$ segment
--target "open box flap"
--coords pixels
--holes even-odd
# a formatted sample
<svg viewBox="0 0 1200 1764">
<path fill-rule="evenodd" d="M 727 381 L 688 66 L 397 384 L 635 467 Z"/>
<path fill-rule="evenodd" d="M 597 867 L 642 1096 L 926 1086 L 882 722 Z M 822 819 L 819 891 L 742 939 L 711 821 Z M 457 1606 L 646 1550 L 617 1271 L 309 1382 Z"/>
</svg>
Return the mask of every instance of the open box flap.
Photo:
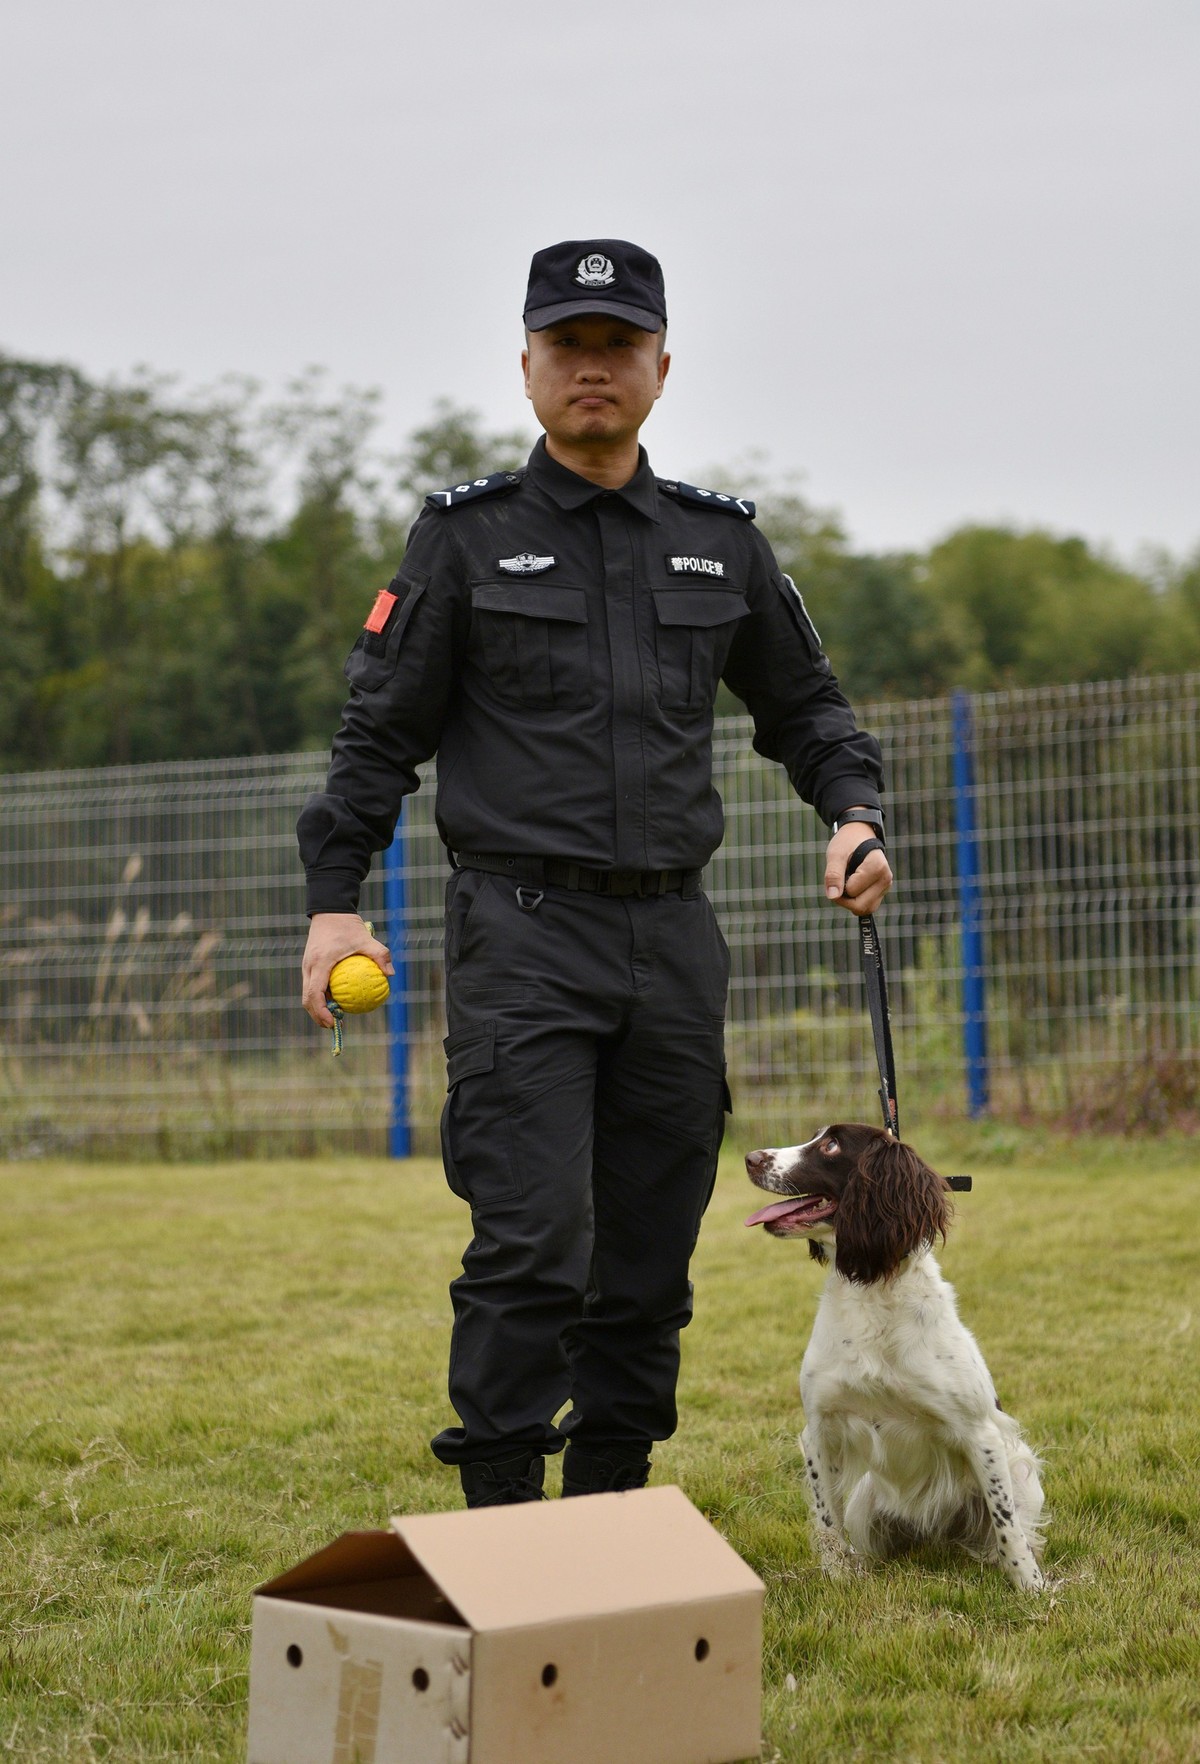
<svg viewBox="0 0 1200 1764">
<path fill-rule="evenodd" d="M 511 1629 L 568 1619 L 763 1592 L 761 1581 L 676 1486 L 667 1487 L 391 1519 L 392 1530 L 471 1627 L 478 1631 Z"/>
<path fill-rule="evenodd" d="M 360 1530 L 346 1533 L 329 1545 L 256 1589 L 257 1594 L 295 1593 L 304 1590 L 392 1579 L 423 1572 L 422 1566 L 394 1530 Z"/>
</svg>

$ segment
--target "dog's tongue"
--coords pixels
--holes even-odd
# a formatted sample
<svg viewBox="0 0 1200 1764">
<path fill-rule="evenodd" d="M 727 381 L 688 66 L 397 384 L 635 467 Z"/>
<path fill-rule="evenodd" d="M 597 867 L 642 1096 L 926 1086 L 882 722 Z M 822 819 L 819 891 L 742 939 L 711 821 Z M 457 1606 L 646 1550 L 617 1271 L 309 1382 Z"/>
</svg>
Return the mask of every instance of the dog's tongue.
<svg viewBox="0 0 1200 1764">
<path fill-rule="evenodd" d="M 807 1206 L 811 1204 L 811 1197 L 794 1197 L 771 1204 L 753 1214 L 743 1222 L 747 1226 L 763 1224 L 791 1213 L 802 1211 Z"/>
</svg>

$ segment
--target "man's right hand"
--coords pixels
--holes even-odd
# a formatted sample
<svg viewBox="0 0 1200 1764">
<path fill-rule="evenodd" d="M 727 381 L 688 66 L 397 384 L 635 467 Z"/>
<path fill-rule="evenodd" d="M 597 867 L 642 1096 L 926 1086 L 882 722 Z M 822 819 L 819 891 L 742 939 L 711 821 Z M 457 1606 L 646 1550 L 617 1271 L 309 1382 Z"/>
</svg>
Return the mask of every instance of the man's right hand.
<svg viewBox="0 0 1200 1764">
<path fill-rule="evenodd" d="M 318 1025 L 332 1030 L 334 1022 L 326 1001 L 329 976 L 334 966 L 347 955 L 360 954 L 368 956 L 390 977 L 395 972 L 388 948 L 373 936 L 358 913 L 317 913 L 312 916 L 303 961 L 303 981 L 302 1002 L 305 1010 Z"/>
</svg>

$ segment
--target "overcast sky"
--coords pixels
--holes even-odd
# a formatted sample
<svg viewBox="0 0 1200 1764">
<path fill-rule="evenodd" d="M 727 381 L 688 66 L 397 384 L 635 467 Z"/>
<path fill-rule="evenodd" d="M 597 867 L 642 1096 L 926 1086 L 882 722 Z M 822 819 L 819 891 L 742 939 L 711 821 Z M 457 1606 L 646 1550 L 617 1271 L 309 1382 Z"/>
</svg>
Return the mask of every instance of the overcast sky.
<svg viewBox="0 0 1200 1764">
<path fill-rule="evenodd" d="M 387 439 L 398 442 L 442 395 L 478 408 L 493 428 L 531 422 L 516 369 L 529 254 L 559 238 L 631 237 L 660 256 L 666 276 L 674 372 L 645 435 L 657 470 L 701 482 L 714 463 L 733 471 L 760 449 L 773 476 L 799 472 L 809 497 L 840 510 L 856 544 L 875 549 L 923 545 L 965 519 L 1038 523 L 1109 543 L 1127 558 L 1146 542 L 1182 552 L 1200 543 L 1200 229 L 1200 4 L 1193 0 L 608 0 L 595 6 L 407 0 L 5 0 L 0 31 L 5 97 L 0 113 L 0 347 L 108 375 L 144 362 L 197 386 L 236 370 L 276 386 L 312 362 L 343 382 L 383 388 Z"/>
</svg>

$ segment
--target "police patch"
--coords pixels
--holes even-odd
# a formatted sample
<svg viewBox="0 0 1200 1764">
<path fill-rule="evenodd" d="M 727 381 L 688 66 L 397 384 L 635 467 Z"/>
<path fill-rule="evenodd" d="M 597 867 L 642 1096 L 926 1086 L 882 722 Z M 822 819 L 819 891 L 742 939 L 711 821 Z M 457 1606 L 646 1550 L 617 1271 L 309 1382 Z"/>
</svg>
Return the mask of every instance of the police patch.
<svg viewBox="0 0 1200 1764">
<path fill-rule="evenodd" d="M 667 567 L 672 574 L 676 575 L 725 579 L 727 575 L 725 563 L 721 560 L 691 555 L 668 554 L 666 560 Z"/>
<path fill-rule="evenodd" d="M 519 575 L 532 575 L 541 573 L 555 566 L 556 558 L 552 555 L 539 555 L 527 552 L 512 557 L 499 559 L 496 567 L 503 572 Z"/>
</svg>

